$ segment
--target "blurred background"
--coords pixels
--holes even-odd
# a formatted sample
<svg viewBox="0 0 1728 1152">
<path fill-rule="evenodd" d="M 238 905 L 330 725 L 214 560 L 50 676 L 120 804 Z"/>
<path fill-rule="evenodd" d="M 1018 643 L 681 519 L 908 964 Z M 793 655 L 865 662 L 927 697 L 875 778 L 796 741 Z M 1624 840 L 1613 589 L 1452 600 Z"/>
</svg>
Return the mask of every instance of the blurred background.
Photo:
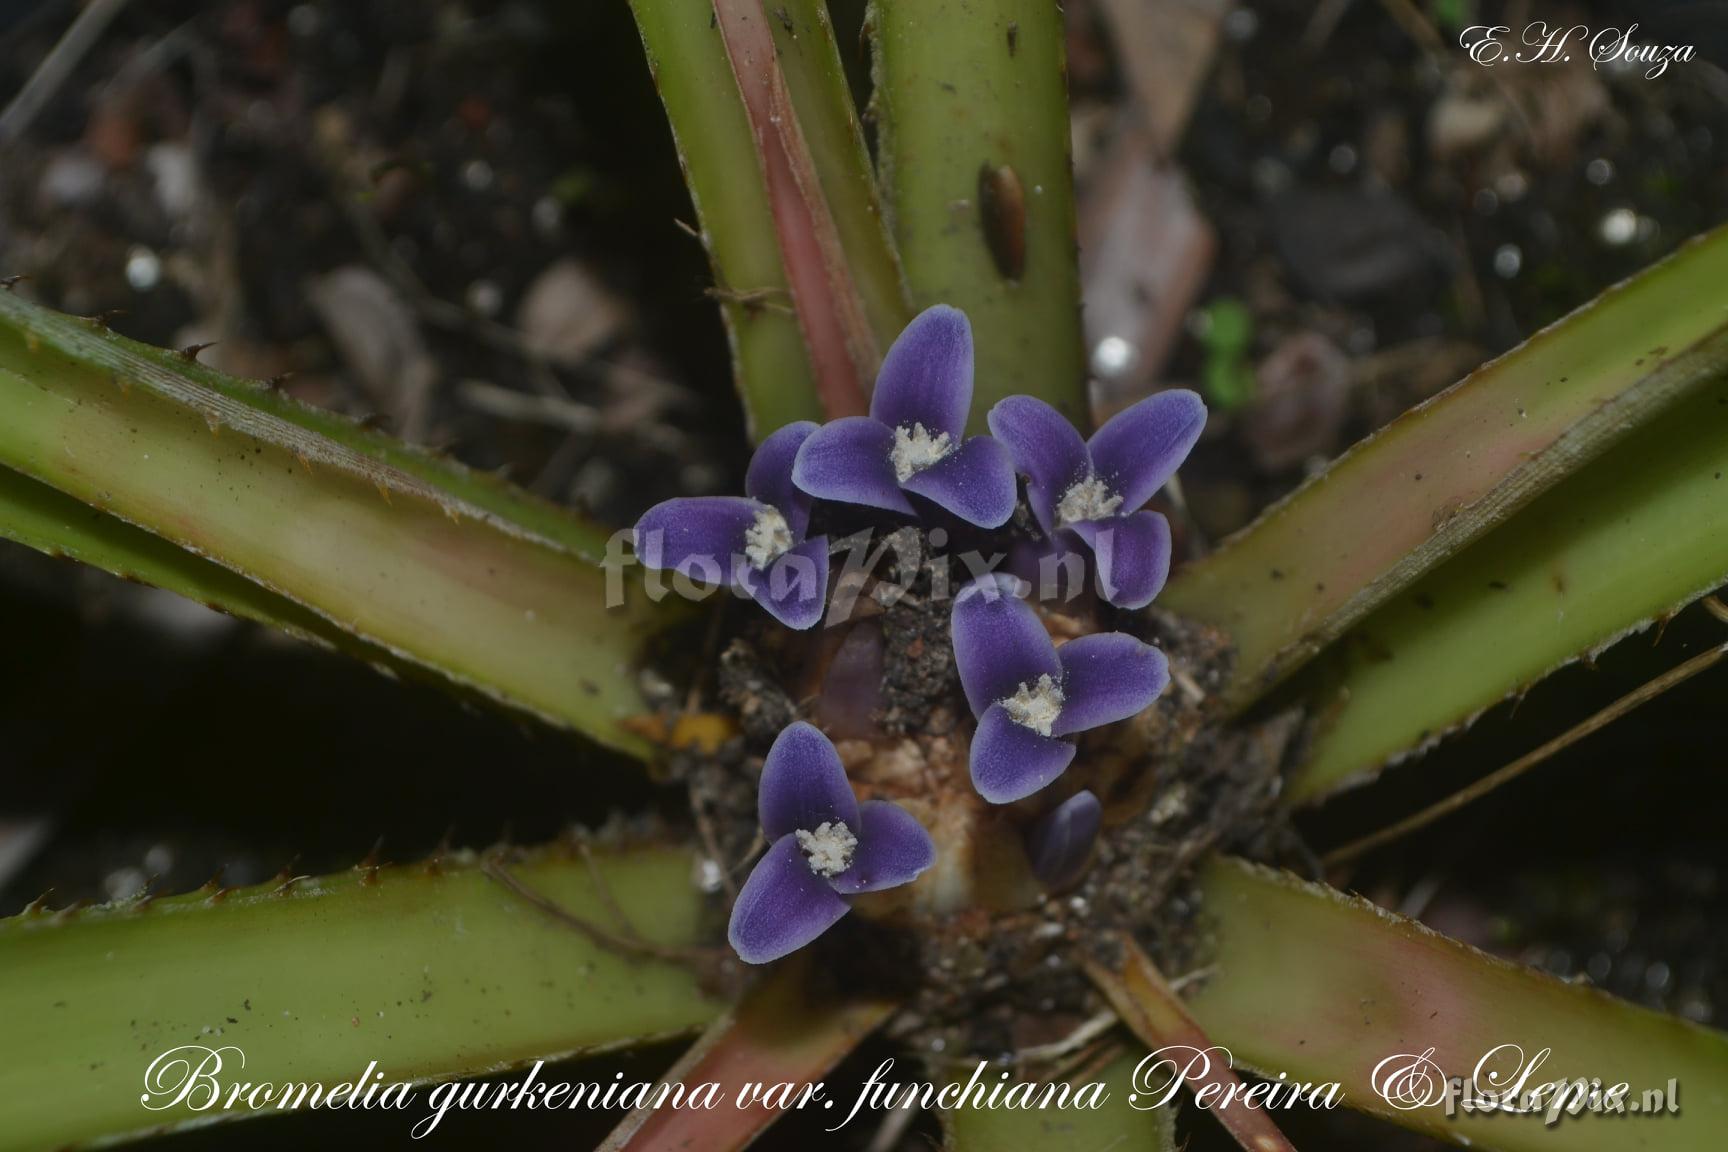
<svg viewBox="0 0 1728 1152">
<path fill-rule="evenodd" d="M 0 277 L 27 276 L 15 289 L 160 346 L 213 343 L 201 360 L 382 425 L 616 525 L 664 497 L 735 488 L 748 454 L 706 266 L 668 132 L 624 0 L 307 0 L 0 0 Z M 1215 416 L 1183 482 L 1201 545 L 1222 538 L 1351 442 L 1728 214 L 1728 3 L 1593 4 L 1370 0 L 1235 4 L 1210 0 L 1065 0 L 1093 402 L 1103 414 L 1172 382 L 1205 392 Z M 296 856 L 303 873 L 347 867 L 382 839 L 386 859 L 414 859 L 447 835 L 459 844 L 544 840 L 566 825 L 679 807 L 632 769 L 577 740 L 473 709 L 180 600 L 0 542 L 0 915 L 53 888 L 55 903 L 193 888 L 221 869 L 227 884 L 257 883 Z M 1454 936 L 1702 1022 L 1728 1022 L 1728 893 L 1719 838 L 1724 785 L 1719 674 L 1699 678 L 1500 794 L 1365 864 L 1354 885 Z M 1718 627 L 1690 612 L 1659 637 L 1634 640 L 1493 713 L 1420 773 L 1395 774 L 1308 817 L 1302 827 L 1323 848 L 1446 793 L 1717 639 Z M 1599 28 L 1639 24 L 1638 40 L 1696 46 L 1659 76 L 1587 62 L 1481 68 L 1457 44 L 1467 26 L 1539 21 Z M 310 1117 L 181 1135 L 164 1147 L 407 1141 L 392 1117 Z M 447 1123 L 470 1139 L 579 1147 L 611 1121 L 535 1117 Z M 1434 1148 L 1431 1143 L 1341 1116 L 1305 1138 L 1335 1148 Z M 832 4 L 861 100 L 869 91 L 861 1 Z M 565 1078 L 655 1073 L 671 1050 L 559 1071 Z M 770 1146 L 809 1146 L 796 1124 L 775 1129 Z"/>
</svg>

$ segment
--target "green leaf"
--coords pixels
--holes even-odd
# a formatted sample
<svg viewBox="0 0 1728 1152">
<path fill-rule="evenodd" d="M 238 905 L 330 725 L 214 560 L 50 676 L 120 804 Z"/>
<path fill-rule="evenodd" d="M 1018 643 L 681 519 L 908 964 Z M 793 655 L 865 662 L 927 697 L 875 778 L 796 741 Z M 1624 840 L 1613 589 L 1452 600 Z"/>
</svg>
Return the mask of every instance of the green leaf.
<svg viewBox="0 0 1728 1152">
<path fill-rule="evenodd" d="M 1239 861 L 1220 860 L 1203 874 L 1203 906 L 1215 936 L 1214 970 L 1188 1004 L 1213 1041 L 1231 1050 L 1239 1064 L 1306 1083 L 1338 1082 L 1345 1104 L 1437 1137 L 1503 1152 L 1621 1152 L 1630 1147 L 1660 1148 L 1667 1152 L 1711 1152 L 1728 1129 L 1728 1036 L 1619 1001 L 1589 987 L 1560 981 L 1459 944 L 1361 900 Z M 1505 1044 L 1520 1044 L 1527 1059 L 1552 1049 L 1527 1086 L 1564 1078 L 1629 1084 L 1636 1103 L 1644 1091 L 1678 1083 L 1678 1113 L 1655 1116 L 1577 1116 L 1551 1126 L 1534 1116 L 1446 1115 L 1441 1103 L 1400 1112 L 1374 1092 L 1373 1069 L 1389 1057 L 1427 1053 L 1444 1075 L 1470 1078 L 1480 1059 Z M 1505 1072 L 1508 1061 L 1489 1065 Z"/>
<path fill-rule="evenodd" d="M 275 1112 L 142 1106 L 144 1092 L 172 1103 L 169 1086 L 147 1087 L 146 1070 L 160 1054 L 183 1045 L 240 1049 L 245 1060 L 226 1052 L 222 1083 L 352 1083 L 374 1059 L 386 1082 L 476 1077 L 544 1058 L 599 1050 L 694 1030 L 720 1011 L 682 966 L 608 948 L 527 902 L 462 857 L 432 866 L 390 867 L 215 894 L 208 889 L 178 897 L 0 921 L 0 1014 L 7 1042 L 0 1044 L 0 1148 L 70 1147 L 165 1126 Z M 636 937 L 662 947 L 688 946 L 701 938 L 702 902 L 690 880 L 691 857 L 682 850 L 648 848 L 593 855 L 594 871 L 577 855 L 545 849 L 510 867 L 513 877 L 571 914 L 617 933 L 610 906 L 628 908 Z M 427 1109 L 423 1091 L 409 1114 L 417 1120 Z"/>
<path fill-rule="evenodd" d="M 162 588 L 235 616 L 261 623 L 321 644 L 352 646 L 357 655 L 365 647 L 311 612 L 231 572 L 8 469 L 0 468 L 0 537 L 44 553 L 88 564 L 125 579 Z"/>
<path fill-rule="evenodd" d="M 549 504 L 249 383 L 0 292 L 0 467 L 9 468 L 240 576 L 373 648 L 500 702 L 640 754 L 644 745 L 619 722 L 645 709 L 630 670 L 648 640 L 678 615 L 602 572 L 606 536 Z"/>
<path fill-rule="evenodd" d="M 1429 7 L 1434 23 L 1447 32 L 1455 35 L 1461 32 L 1473 18 L 1473 6 L 1470 0 L 1430 0 Z"/>
<path fill-rule="evenodd" d="M 1081 328 L 1065 68 L 1065 31 L 1060 6 L 1044 0 L 874 0 L 868 19 L 875 36 L 875 92 L 881 168 L 893 228 L 915 308 L 946 302 L 966 311 L 974 328 L 977 352 L 973 426 L 982 431 L 983 416 L 996 401 L 1015 393 L 1042 397 L 1083 428 L 1089 421 Z"/>
<path fill-rule="evenodd" d="M 1234 694 L 1238 703 L 1254 698 L 1430 571 L 1619 441 L 1718 377 L 1728 364 L 1728 228 L 1693 241 L 1667 260 L 1601 297 L 1372 436 L 1211 555 L 1175 576 L 1161 601 L 1172 610 L 1225 629 L 1238 647 Z"/>
<path fill-rule="evenodd" d="M 1235 298 L 1224 297 L 1206 307 L 1202 340 L 1206 350 L 1203 378 L 1207 399 L 1220 409 L 1229 411 L 1242 407 L 1253 398 L 1256 382 L 1254 373 L 1247 361 L 1252 342 L 1253 326 L 1252 315 L 1244 304 Z"/>
<path fill-rule="evenodd" d="M 1728 580 L 1728 385 L 1719 380 L 1531 504 L 1517 517 L 1412 586 L 1361 624 L 1295 687 L 1316 703 L 1322 726 L 1287 794 L 1295 802 L 1310 800 L 1370 775 L 1382 765 L 1464 724 L 1499 701 L 1574 659 L 1603 647 Z"/>
<path fill-rule="evenodd" d="M 1138 1110 L 1127 1102 L 1135 1087 L 1133 1075 L 1137 1057 L 1124 1054 L 1101 1071 L 1089 1071 L 1075 1078 L 1077 1083 L 1103 1082 L 1110 1097 L 1099 1109 L 1043 1109 L 1032 1111 L 996 1108 L 961 1108 L 942 1114 L 948 1135 L 947 1152 L 1080 1152 L 1093 1149 L 1131 1149 L 1140 1152 L 1172 1152 L 1174 1148 L 1174 1106 Z"/>
</svg>

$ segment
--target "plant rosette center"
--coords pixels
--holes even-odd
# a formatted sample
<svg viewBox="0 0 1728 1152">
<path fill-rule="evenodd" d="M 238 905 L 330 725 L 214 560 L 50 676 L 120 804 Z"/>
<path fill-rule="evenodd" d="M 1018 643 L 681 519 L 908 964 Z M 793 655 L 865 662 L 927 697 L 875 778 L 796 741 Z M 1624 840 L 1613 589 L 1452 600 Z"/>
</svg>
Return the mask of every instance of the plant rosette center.
<svg viewBox="0 0 1728 1152">
<path fill-rule="evenodd" d="M 738 814 L 738 825 L 709 830 L 719 884 L 741 858 L 750 868 L 731 905 L 728 938 L 740 960 L 764 965 L 813 944 L 849 916 L 900 918 L 923 940 L 956 939 L 950 919 L 1021 915 L 1082 882 L 1094 865 L 1109 817 L 1146 810 L 1150 797 L 1137 791 L 1153 768 L 1144 731 L 1165 717 L 1169 667 L 1142 614 L 1165 582 L 1172 548 L 1168 522 L 1148 506 L 1194 445 L 1206 418 L 1199 396 L 1179 389 L 1152 395 L 1114 415 L 1089 439 L 1044 401 L 1010 396 L 987 413 L 990 435 L 973 435 L 971 324 L 957 309 L 936 305 L 909 324 L 885 355 L 866 414 L 788 425 L 767 435 L 748 466 L 742 495 L 669 500 L 644 513 L 632 537 L 643 565 L 730 587 L 764 611 L 721 617 L 745 628 L 727 651 L 734 675 L 721 691 L 754 752 L 766 747 L 753 799 L 711 771 L 705 783 L 719 802 L 697 808 Z M 1035 585 L 1027 569 L 1053 559 L 1079 569 L 1057 587 Z M 740 677 L 740 643 L 760 654 L 754 676 Z M 954 555 L 934 547 L 956 535 L 966 542 Z"/>
</svg>

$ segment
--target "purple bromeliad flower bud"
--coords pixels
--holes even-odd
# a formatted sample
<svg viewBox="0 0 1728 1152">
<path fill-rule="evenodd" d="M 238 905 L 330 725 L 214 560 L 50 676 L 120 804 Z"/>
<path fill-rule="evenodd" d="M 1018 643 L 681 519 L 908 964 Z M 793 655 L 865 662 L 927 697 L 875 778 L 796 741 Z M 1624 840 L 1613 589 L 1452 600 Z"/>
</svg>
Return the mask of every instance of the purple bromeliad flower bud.
<svg viewBox="0 0 1728 1152">
<path fill-rule="evenodd" d="M 741 959 L 753 965 L 773 961 L 813 941 L 851 910 L 845 896 L 897 887 L 915 879 L 935 862 L 934 843 L 919 821 L 899 805 L 884 800 L 857 803 L 837 752 L 825 735 L 808 723 L 796 722 L 782 732 L 768 754 L 760 780 L 758 806 L 760 824 L 771 845 L 749 876 L 733 907 L 728 938 Z"/>
<path fill-rule="evenodd" d="M 954 654 L 965 695 L 978 723 L 971 745 L 970 770 L 975 789 L 990 803 L 1010 803 L 1035 793 L 1063 774 L 1075 755 L 1075 745 L 1065 737 L 1134 716 L 1154 702 L 1169 681 L 1166 660 L 1159 650 L 1123 633 L 1102 633 L 1076 638 L 1057 649 L 1033 608 L 1017 597 L 1018 583 L 1011 577 L 990 574 L 967 585 L 955 599 L 951 625 Z"/>
<path fill-rule="evenodd" d="M 973 393 L 973 349 L 970 325 L 963 312 L 940 304 L 924 311 L 909 324 L 888 352 L 877 379 L 868 416 L 842 418 L 826 424 L 808 437 L 798 452 L 792 477 L 800 488 L 817 498 L 879 508 L 908 515 L 916 514 L 908 494 L 924 497 L 969 523 L 986 528 L 1000 527 L 1011 517 L 1017 497 L 1013 465 L 1003 446 L 986 436 L 963 438 Z"/>
<path fill-rule="evenodd" d="M 1027 853 L 1035 875 L 1047 888 L 1060 889 L 1078 879 L 1090 856 L 1101 826 L 1102 810 L 1100 802 L 1092 792 L 1083 790 L 1062 803 L 1033 825 L 1027 835 Z"/>
<path fill-rule="evenodd" d="M 791 482 L 794 457 L 818 426 L 808 421 L 787 425 L 766 438 L 753 456 L 745 480 L 746 497 L 704 497 L 668 499 L 640 517 L 633 536 L 637 555 L 649 568 L 670 569 L 710 584 L 728 584 L 746 592 L 779 621 L 794 629 L 809 629 L 822 618 L 830 569 L 827 537 L 806 538 L 813 499 Z"/>
<path fill-rule="evenodd" d="M 1031 509 L 1047 536 L 1073 536 L 1093 554 L 1100 595 L 1115 607 L 1145 608 L 1163 588 L 1172 555 L 1169 525 L 1162 515 L 1141 509 L 1178 469 L 1200 436 L 1208 413 L 1199 395 L 1187 390 L 1170 390 L 1150 396 L 1112 417 L 1087 442 L 1051 405 L 1030 396 L 1012 396 L 998 403 L 987 416 L 990 430 L 1012 455 L 1017 471 L 1027 476 Z"/>
</svg>

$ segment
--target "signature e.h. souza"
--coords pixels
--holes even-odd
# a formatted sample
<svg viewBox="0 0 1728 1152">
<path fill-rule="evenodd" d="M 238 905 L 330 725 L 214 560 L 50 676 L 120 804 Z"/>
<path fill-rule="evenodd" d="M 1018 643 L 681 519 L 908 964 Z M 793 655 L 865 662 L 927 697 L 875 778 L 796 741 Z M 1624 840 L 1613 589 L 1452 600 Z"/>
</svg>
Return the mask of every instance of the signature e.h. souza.
<svg viewBox="0 0 1728 1152">
<path fill-rule="evenodd" d="M 1639 25 L 1634 23 L 1624 29 L 1613 27 L 1594 29 L 1584 25 L 1553 25 L 1536 20 L 1517 32 L 1509 25 L 1473 25 L 1462 30 L 1458 42 L 1474 62 L 1488 68 L 1502 64 L 1548 64 L 1570 62 L 1575 55 L 1589 60 L 1597 69 L 1605 65 L 1644 66 L 1645 79 L 1654 79 L 1662 75 L 1671 63 L 1688 63 L 1696 56 L 1693 44 L 1658 44 L 1635 40 Z"/>
</svg>

